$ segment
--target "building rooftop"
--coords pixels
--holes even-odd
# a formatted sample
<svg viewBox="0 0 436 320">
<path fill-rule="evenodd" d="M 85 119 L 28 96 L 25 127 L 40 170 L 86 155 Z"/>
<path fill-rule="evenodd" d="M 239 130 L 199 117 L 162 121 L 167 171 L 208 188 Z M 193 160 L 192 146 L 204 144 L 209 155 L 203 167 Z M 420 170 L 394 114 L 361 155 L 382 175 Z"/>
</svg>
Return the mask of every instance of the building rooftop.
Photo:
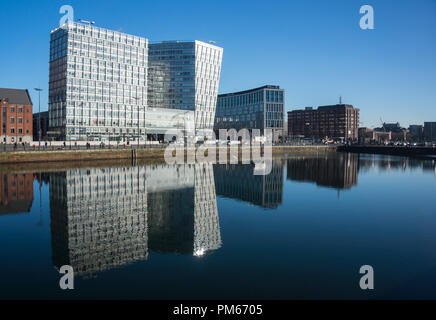
<svg viewBox="0 0 436 320">
<path fill-rule="evenodd" d="M 344 108 L 342 107 L 355 108 L 351 105 L 347 104 L 333 104 L 335 105 L 330 105 L 320 106 L 317 108 L 329 108 L 336 107 L 340 107 Z"/>
<path fill-rule="evenodd" d="M 222 97 L 238 95 L 245 94 L 253 92 L 264 89 L 280 89 L 280 86 L 272 85 L 266 85 L 261 87 L 260 87 L 243 91 L 236 92 L 223 94 L 218 95 L 218 97 Z"/>
<path fill-rule="evenodd" d="M 24 89 L 14 89 L 0 88 L 0 100 L 7 99 L 9 103 L 9 104 L 26 105 L 32 105 L 32 102 L 29 93 L 27 89 L 23 90 Z"/>
<path fill-rule="evenodd" d="M 139 39 L 145 39 L 148 41 L 147 37 L 133 35 L 122 31 L 112 30 L 107 28 L 99 27 L 94 24 L 90 24 L 82 22 L 80 22 L 74 21 L 76 22 L 69 21 L 63 25 L 52 30 L 51 33 L 54 33 L 61 29 L 67 30 L 73 27 L 77 27 L 83 29 L 93 30 L 97 30 L 103 32 L 107 32 L 120 35 L 125 36 L 131 37 Z"/>
<path fill-rule="evenodd" d="M 203 45 L 211 47 L 218 49 L 222 51 L 224 49 L 223 48 L 217 45 L 215 41 L 211 41 L 193 40 L 166 40 L 164 41 L 150 41 L 149 44 L 150 49 L 156 48 L 160 48 L 161 46 L 182 45 L 193 45 L 197 43 L 201 43 Z"/>
<path fill-rule="evenodd" d="M 320 109 L 332 108 L 336 108 L 340 107 L 341 108 L 352 108 L 358 110 L 360 109 L 358 109 L 353 107 L 353 105 L 345 104 L 336 104 L 334 105 L 330 105 L 320 106 L 316 109 L 312 107 L 306 107 L 303 109 L 299 109 L 288 111 L 288 113 L 296 112 L 313 111 L 317 111 Z"/>
</svg>

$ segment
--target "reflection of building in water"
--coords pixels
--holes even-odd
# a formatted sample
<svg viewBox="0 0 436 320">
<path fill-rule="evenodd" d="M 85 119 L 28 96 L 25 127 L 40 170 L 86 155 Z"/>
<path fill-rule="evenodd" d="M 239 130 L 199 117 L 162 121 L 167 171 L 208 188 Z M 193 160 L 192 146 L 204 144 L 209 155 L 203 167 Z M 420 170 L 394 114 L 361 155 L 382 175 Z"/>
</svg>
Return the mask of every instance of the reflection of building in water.
<svg viewBox="0 0 436 320">
<path fill-rule="evenodd" d="M 147 259 L 148 250 L 176 253 L 201 255 L 207 252 L 218 249 L 221 245 L 219 223 L 212 169 L 212 165 L 205 164 L 176 166 L 158 165 L 145 167 L 106 169 L 78 170 L 52 174 L 50 178 L 50 195 L 53 263 L 58 268 L 63 265 L 72 265 L 77 275 L 88 275 L 101 271 L 128 264 L 135 261 Z"/>
<path fill-rule="evenodd" d="M 62 173 L 53 173 L 50 178 L 50 202 L 53 260 L 54 265 L 58 268 L 63 265 L 71 265 L 74 269 L 76 275 L 88 275 L 115 267 L 146 259 L 148 254 L 147 241 L 147 201 L 145 168 L 131 168 L 72 170 Z"/>
<path fill-rule="evenodd" d="M 221 239 L 217 206 L 216 199 L 215 185 L 212 164 L 197 164 L 195 167 L 195 186 L 194 205 L 195 209 L 194 214 L 194 254 L 200 256 L 204 254 L 208 251 L 215 250 L 221 247 Z"/>
<path fill-rule="evenodd" d="M 385 171 L 389 172 L 398 170 L 405 171 L 409 170 L 412 171 L 416 170 L 429 171 L 436 171 L 436 160 L 432 158 L 424 158 L 395 156 L 373 155 L 360 155 L 359 164 L 359 170 L 364 172 L 369 170 L 373 170 L 377 167 L 379 171 Z"/>
<path fill-rule="evenodd" d="M 23 174 L 4 174 L 0 175 L 0 215 L 31 212 L 30 211 L 33 201 L 33 175 L 30 173 Z"/>
<path fill-rule="evenodd" d="M 166 252 L 181 253 L 185 254 L 192 253 L 194 228 L 194 204 L 192 200 L 194 199 L 194 180 L 193 167 L 186 166 L 182 165 L 178 166 L 170 166 L 163 165 L 159 166 L 147 167 L 147 176 L 149 185 L 148 190 L 148 216 L 149 238 L 149 246 L 150 250 L 161 252 Z"/>
<path fill-rule="evenodd" d="M 237 164 L 219 164 L 214 166 L 214 171 L 216 190 L 217 195 L 237 199 L 267 208 L 275 208 L 281 204 L 283 199 L 283 166 L 280 160 L 273 160 L 272 165 L 272 172 L 268 175 L 254 175 L 254 164 L 247 165 Z"/>
<path fill-rule="evenodd" d="M 221 245 L 220 231 L 214 183 L 211 164 L 169 166 L 165 165 L 148 167 L 147 176 L 148 180 L 149 248 L 154 251 L 201 255 L 209 251 L 218 249 Z"/>
<path fill-rule="evenodd" d="M 320 157 L 303 156 L 294 158 L 287 159 L 287 179 L 292 180 L 306 182 L 314 182 L 320 186 L 331 187 L 341 189 L 349 189 L 358 184 L 359 159 L 359 155 L 355 154 L 339 153 L 338 154 L 328 155 Z"/>
</svg>

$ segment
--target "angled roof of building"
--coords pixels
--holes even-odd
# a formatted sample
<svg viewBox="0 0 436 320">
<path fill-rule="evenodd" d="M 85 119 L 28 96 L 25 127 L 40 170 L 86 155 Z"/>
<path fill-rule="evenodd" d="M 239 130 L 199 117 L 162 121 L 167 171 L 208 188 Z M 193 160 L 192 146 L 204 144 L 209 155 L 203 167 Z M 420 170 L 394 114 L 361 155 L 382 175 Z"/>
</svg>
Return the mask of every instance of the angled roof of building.
<svg viewBox="0 0 436 320">
<path fill-rule="evenodd" d="M 26 105 L 33 105 L 28 91 L 26 88 L 25 90 L 19 89 L 14 89 L 0 88 L 0 100 L 7 99 L 8 99 L 9 104 Z"/>
</svg>

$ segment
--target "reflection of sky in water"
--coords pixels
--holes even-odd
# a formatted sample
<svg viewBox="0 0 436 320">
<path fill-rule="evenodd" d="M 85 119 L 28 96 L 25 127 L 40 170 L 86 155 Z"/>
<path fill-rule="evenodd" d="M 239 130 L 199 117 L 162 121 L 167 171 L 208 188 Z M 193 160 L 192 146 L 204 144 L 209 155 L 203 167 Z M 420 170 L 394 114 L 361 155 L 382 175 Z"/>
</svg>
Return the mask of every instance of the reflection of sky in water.
<svg viewBox="0 0 436 320">
<path fill-rule="evenodd" d="M 432 284 L 436 279 L 436 220 L 434 206 L 436 186 L 435 159 L 428 160 L 366 155 L 336 155 L 327 157 L 299 156 L 274 162 L 273 173 L 266 177 L 254 177 L 247 166 L 196 166 L 131 168 L 121 174 L 115 169 L 70 170 L 66 172 L 45 174 L 41 190 L 37 179 L 33 183 L 33 194 L 20 193 L 20 177 L 3 175 L 0 231 L 2 264 L 0 268 L 0 297 L 111 298 L 436 298 L 436 290 Z M 76 291 L 63 293 L 58 286 L 59 275 L 54 266 L 57 261 L 97 262 L 91 277 L 76 277 Z M 359 289 L 359 267 L 365 264 L 373 265 L 375 272 L 375 291 L 365 292 Z M 5 214 L 13 207 L 13 189 L 18 197 L 32 197 L 30 212 Z M 111 205 L 123 206 L 114 211 L 115 216 L 99 216 L 99 205 L 107 214 L 104 199 Z M 80 226 L 89 226 L 95 219 L 106 222 L 102 228 L 80 233 Z M 126 174 L 130 179 L 116 181 L 121 186 L 109 197 L 107 187 Z M 127 259 L 126 252 L 137 252 L 136 259 Z M 136 223 L 128 225 L 142 216 L 143 228 Z M 27 211 L 26 207 L 15 206 L 16 210 Z M 110 253 L 115 259 L 102 255 L 97 253 Z M 90 176 L 95 180 L 88 189 Z M 110 230 L 118 233 L 115 237 Z"/>
</svg>

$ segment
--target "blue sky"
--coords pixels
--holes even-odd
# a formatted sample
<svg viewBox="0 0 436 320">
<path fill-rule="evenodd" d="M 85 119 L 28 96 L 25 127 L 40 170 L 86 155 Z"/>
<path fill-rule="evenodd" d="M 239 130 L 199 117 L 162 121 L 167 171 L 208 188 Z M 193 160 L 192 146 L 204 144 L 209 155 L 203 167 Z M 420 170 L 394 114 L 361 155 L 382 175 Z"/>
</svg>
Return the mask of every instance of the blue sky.
<svg viewBox="0 0 436 320">
<path fill-rule="evenodd" d="M 146 37 L 151 41 L 172 40 L 213 40 L 224 49 L 224 54 L 220 93 L 243 90 L 266 84 L 278 84 L 286 90 L 286 109 L 291 110 L 302 107 L 337 103 L 341 94 L 343 101 L 361 109 L 362 126 L 375 126 L 380 124 L 380 118 L 387 122 L 399 122 L 405 126 L 426 121 L 436 121 L 436 0 L 371 0 L 299 0 L 277 1 L 238 0 L 166 1 L 134 0 L 116 1 L 49 0 L 22 1 L 1 1 L 0 8 L 2 15 L 0 62 L 0 87 L 32 89 L 37 86 L 44 88 L 41 110 L 47 110 L 49 35 L 51 30 L 59 25 L 59 8 L 67 3 L 75 9 L 75 18 L 93 19 L 98 26 Z M 375 12 L 375 30 L 360 30 L 360 7 L 366 4 L 372 5 Z M 32 91 L 33 101 L 37 109 L 37 95 Z"/>
</svg>

